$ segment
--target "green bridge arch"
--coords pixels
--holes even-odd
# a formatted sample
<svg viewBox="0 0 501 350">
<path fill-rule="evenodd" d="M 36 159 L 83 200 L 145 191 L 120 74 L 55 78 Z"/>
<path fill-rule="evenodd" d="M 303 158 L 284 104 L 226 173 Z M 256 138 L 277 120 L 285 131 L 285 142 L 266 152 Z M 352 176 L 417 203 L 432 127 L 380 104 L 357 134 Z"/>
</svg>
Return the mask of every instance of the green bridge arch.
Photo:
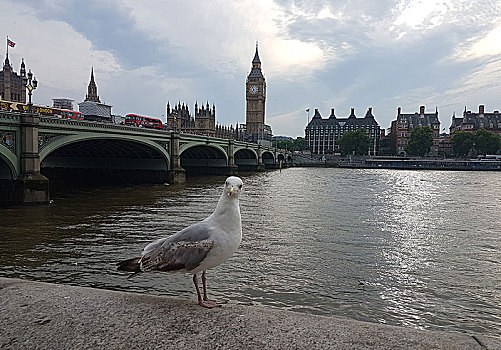
<svg viewBox="0 0 501 350">
<path fill-rule="evenodd" d="M 12 179 L 14 179 L 18 176 L 20 171 L 19 168 L 18 157 L 13 153 L 6 147 L 0 144 L 0 159 L 5 162 L 9 169 L 11 173 Z"/>
<path fill-rule="evenodd" d="M 111 134 L 107 135 L 97 134 L 76 134 L 74 135 L 66 135 L 51 142 L 39 152 L 41 162 L 53 152 L 58 149 L 69 145 L 85 141 L 100 140 L 113 140 L 139 143 L 149 147 L 161 154 L 165 161 L 167 170 L 169 170 L 171 161 L 169 152 L 159 144 L 153 141 L 146 139 L 134 137 L 129 137 L 119 134 L 115 135 Z"/>
</svg>

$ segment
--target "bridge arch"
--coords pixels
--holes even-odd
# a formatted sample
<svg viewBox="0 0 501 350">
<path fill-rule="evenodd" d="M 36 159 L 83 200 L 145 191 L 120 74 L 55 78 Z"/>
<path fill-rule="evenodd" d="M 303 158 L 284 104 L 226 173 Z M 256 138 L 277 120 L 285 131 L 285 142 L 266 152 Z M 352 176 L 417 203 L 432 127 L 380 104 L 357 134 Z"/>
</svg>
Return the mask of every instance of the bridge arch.
<svg viewBox="0 0 501 350">
<path fill-rule="evenodd" d="M 275 158 L 272 152 L 268 151 L 264 151 L 262 154 L 262 161 L 265 166 L 265 168 L 271 168 L 275 166 Z"/>
<path fill-rule="evenodd" d="M 258 155 L 256 151 L 248 148 L 238 148 L 234 153 L 234 160 L 235 164 L 238 168 L 239 171 L 255 171 L 258 166 Z"/>
<path fill-rule="evenodd" d="M 10 151 L 9 149 L 2 145 L 0 145 L 0 180 L 11 180 L 17 178 L 19 171 L 18 164 L 18 160 L 15 154 Z"/>
<path fill-rule="evenodd" d="M 196 143 L 189 143 L 191 144 L 186 144 L 180 147 L 180 166 L 185 170 L 187 175 L 219 175 L 226 174 L 228 170 L 228 156 L 225 149 L 218 145 L 211 145 Z"/>
<path fill-rule="evenodd" d="M 170 157 L 167 151 L 159 144 L 149 139 L 124 137 L 120 135 L 82 135 L 71 135 L 55 140 L 40 150 L 41 171 L 52 182 L 67 185 L 93 183 L 142 183 L 146 182 L 161 183 L 168 180 L 168 172 L 170 165 Z"/>
</svg>

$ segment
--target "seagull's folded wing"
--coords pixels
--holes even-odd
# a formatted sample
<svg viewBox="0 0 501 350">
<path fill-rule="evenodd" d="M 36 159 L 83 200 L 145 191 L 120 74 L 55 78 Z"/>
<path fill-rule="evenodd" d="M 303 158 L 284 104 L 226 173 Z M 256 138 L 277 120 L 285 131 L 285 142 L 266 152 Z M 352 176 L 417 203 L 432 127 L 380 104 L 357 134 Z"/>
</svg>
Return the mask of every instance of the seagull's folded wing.
<svg viewBox="0 0 501 350">
<path fill-rule="evenodd" d="M 201 222 L 186 228 L 170 237 L 160 239 L 151 243 L 144 248 L 140 262 L 142 271 L 150 271 L 154 270 L 161 271 L 189 271 L 195 268 L 204 260 L 208 253 L 214 246 L 214 241 L 211 237 L 211 227 L 205 222 Z"/>
</svg>

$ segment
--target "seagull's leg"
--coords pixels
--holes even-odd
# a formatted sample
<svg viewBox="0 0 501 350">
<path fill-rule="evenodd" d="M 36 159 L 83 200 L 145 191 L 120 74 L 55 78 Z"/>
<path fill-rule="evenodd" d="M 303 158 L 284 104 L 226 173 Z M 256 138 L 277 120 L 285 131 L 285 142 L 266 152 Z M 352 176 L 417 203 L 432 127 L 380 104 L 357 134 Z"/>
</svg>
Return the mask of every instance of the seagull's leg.
<svg viewBox="0 0 501 350">
<path fill-rule="evenodd" d="M 220 305 L 213 301 L 205 300 L 203 300 L 198 286 L 198 279 L 196 274 L 194 274 L 193 277 L 193 282 L 195 286 L 197 294 L 198 300 L 198 304 L 203 307 L 210 308 L 212 308 L 220 306 Z M 204 296 L 205 294 L 205 288 L 204 289 Z M 205 283 L 204 286 L 205 287 Z"/>
<path fill-rule="evenodd" d="M 227 303 L 226 301 L 220 301 L 212 300 L 208 299 L 206 285 L 206 271 L 204 270 L 202 274 L 203 293 L 203 300 L 206 301 L 216 303 L 214 304 L 219 305 Z"/>
</svg>

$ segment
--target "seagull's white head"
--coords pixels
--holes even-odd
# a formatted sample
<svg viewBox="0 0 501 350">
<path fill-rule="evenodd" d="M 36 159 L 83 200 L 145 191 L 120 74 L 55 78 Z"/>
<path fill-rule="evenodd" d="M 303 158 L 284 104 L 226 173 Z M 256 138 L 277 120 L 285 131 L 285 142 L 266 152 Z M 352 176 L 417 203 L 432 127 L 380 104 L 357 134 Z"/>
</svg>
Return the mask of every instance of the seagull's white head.
<svg viewBox="0 0 501 350">
<path fill-rule="evenodd" d="M 224 191 L 224 195 L 228 197 L 238 198 L 243 188 L 243 183 L 242 181 L 239 177 L 231 176 L 226 179 Z"/>
</svg>

